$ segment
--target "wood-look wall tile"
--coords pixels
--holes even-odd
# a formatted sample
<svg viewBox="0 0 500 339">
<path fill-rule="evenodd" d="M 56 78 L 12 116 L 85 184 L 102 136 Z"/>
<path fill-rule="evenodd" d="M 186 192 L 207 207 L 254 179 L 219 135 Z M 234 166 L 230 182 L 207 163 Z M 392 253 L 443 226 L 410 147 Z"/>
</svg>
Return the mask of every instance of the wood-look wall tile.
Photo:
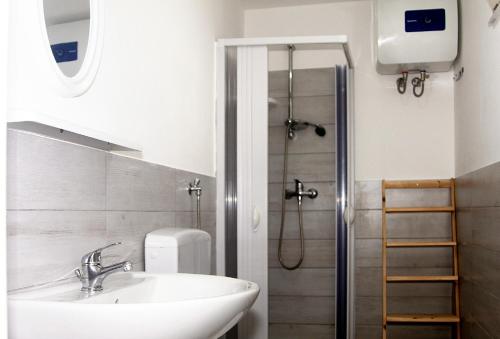
<svg viewBox="0 0 500 339">
<path fill-rule="evenodd" d="M 381 326 L 382 318 L 382 297 L 365 297 L 357 296 L 355 300 L 356 320 L 356 325 L 376 325 Z"/>
<path fill-rule="evenodd" d="M 457 229 L 458 239 L 459 243 L 464 244 L 473 244 L 473 230 L 475 225 L 474 214 L 475 209 L 469 208 L 463 209 L 458 209 L 457 214 Z"/>
<path fill-rule="evenodd" d="M 356 297 L 374 297 L 382 295 L 382 268 L 366 267 L 357 267 L 355 270 Z"/>
<path fill-rule="evenodd" d="M 437 283 L 428 283 L 424 284 L 418 283 L 413 283 L 397 284 L 388 284 L 388 292 L 389 296 L 422 296 L 426 297 L 437 296 L 451 296 L 451 284 Z M 356 268 L 356 295 L 363 297 L 380 297 L 382 294 L 382 268 L 363 267 L 361 268 Z M 411 268 L 411 275 L 444 275 L 449 274 L 449 269 L 445 268 Z M 391 268 L 391 275 L 403 275 L 408 273 L 407 269 L 395 268 Z"/>
<path fill-rule="evenodd" d="M 393 248 L 388 252 L 387 261 L 388 267 L 410 268 L 410 273 L 412 268 L 452 268 L 452 252 L 451 248 L 426 248 L 423 252 L 421 248 Z"/>
<path fill-rule="evenodd" d="M 382 221 L 382 214 L 381 210 L 356 210 L 355 227 L 354 225 L 355 232 L 355 236 L 357 239 L 368 238 L 380 239 L 382 236 L 382 229 L 381 225 Z"/>
<path fill-rule="evenodd" d="M 189 212 L 177 211 L 175 213 L 175 227 L 180 228 L 196 228 L 196 211 Z M 201 229 L 202 229 L 210 233 L 215 231 L 216 223 L 216 212 L 202 211 L 201 214 Z"/>
<path fill-rule="evenodd" d="M 388 267 L 410 268 L 439 267 L 444 268 L 451 267 L 451 250 L 448 248 L 431 248 L 424 251 L 417 248 L 393 248 L 388 253 Z M 381 267 L 382 261 L 382 239 L 356 239 L 355 245 L 356 247 L 356 267 Z"/>
<path fill-rule="evenodd" d="M 474 187 L 472 177 L 474 173 L 470 173 L 456 179 L 456 204 L 458 208 L 467 208 L 472 207 L 473 203 L 473 197 L 472 192 Z"/>
<path fill-rule="evenodd" d="M 387 233 L 389 238 L 396 239 L 405 239 L 409 238 L 418 239 L 451 239 L 451 218 L 449 213 L 411 213 L 407 214 L 392 214 L 387 217 Z"/>
<path fill-rule="evenodd" d="M 288 160 L 288 169 L 287 182 L 289 183 L 288 188 L 293 190 L 294 186 L 294 180 L 298 179 L 304 182 L 331 182 L 335 181 L 335 153 L 320 153 L 316 154 L 312 154 L 299 154 L 289 155 Z M 269 166 L 268 170 L 269 178 L 269 183 L 282 183 L 283 177 L 283 155 L 271 155 L 269 158 Z"/>
<path fill-rule="evenodd" d="M 107 154 L 107 209 L 114 211 L 175 211 L 176 171 L 170 168 L 112 154 Z"/>
<path fill-rule="evenodd" d="M 355 239 L 355 258 L 356 267 L 381 267 L 382 263 L 382 239 Z"/>
<path fill-rule="evenodd" d="M 395 214 L 387 217 L 387 234 L 392 239 L 427 239 L 425 238 L 434 239 L 440 238 L 445 239 L 451 239 L 451 220 L 449 214 L 425 213 L 417 214 Z M 356 215 L 355 224 L 356 238 L 381 238 L 381 230 L 382 214 L 381 210 L 357 210 Z"/>
<path fill-rule="evenodd" d="M 73 276 L 71 271 L 78 266 L 82 255 L 106 244 L 119 241 L 124 244 L 105 251 L 103 261 L 104 265 L 127 259 L 132 261 L 135 270 L 144 270 L 144 239 L 146 234 L 158 228 L 171 227 L 182 224 L 189 227 L 193 226 L 194 211 L 176 212 L 176 187 L 180 187 L 199 175 L 182 171 L 176 178 L 176 170 L 138 160 L 111 154 L 98 150 L 23 132 L 9 131 L 9 189 L 10 207 L 7 232 L 9 237 L 8 269 L 9 273 L 9 289 L 16 289 L 53 281 L 67 275 Z M 202 180 L 202 228 L 212 235 L 212 271 L 215 272 L 215 177 L 199 176 Z M 179 209 L 184 210 L 182 202 L 178 202 Z M 190 214 L 189 218 L 182 218 L 184 214 Z M 189 226 L 185 221 L 189 219 Z"/>
<path fill-rule="evenodd" d="M 388 338 L 421 339 L 452 339 L 452 330 L 450 325 L 432 326 L 420 326 L 398 325 L 394 326 L 395 325 L 388 327 Z"/>
<path fill-rule="evenodd" d="M 325 297 L 335 296 L 335 269 L 329 269 L 325 268 L 317 269 L 300 268 L 296 270 L 291 271 L 280 268 L 269 268 L 269 295 L 272 296 L 327 296 Z"/>
<path fill-rule="evenodd" d="M 377 326 L 369 325 L 362 325 L 356 324 L 356 328 L 355 332 L 356 339 L 380 339 L 382 336 L 382 327 L 381 325 Z"/>
<path fill-rule="evenodd" d="M 419 314 L 446 313 L 451 313 L 451 298 L 447 297 L 388 297 L 388 313 L 415 313 Z M 360 325 L 381 325 L 382 319 L 382 297 L 364 297 L 358 296 L 356 299 L 356 323 Z"/>
<path fill-rule="evenodd" d="M 330 268 L 335 267 L 335 240 L 305 240 L 304 256 L 304 260 L 301 266 L 303 268 Z M 290 265 L 298 261 L 300 257 L 300 240 L 284 240 L 282 254 L 286 264 Z M 277 268 L 281 267 L 278 258 L 278 240 L 269 240 L 269 267 Z"/>
<path fill-rule="evenodd" d="M 487 332 L 486 331 L 482 326 L 475 321 L 470 321 L 466 319 L 462 321 L 462 333 L 461 333 L 463 338 L 469 338 L 476 339 L 474 338 L 487 339 L 494 339 L 499 337 L 494 337 Z"/>
<path fill-rule="evenodd" d="M 84 254 L 102 246 L 106 243 L 106 219 L 104 211 L 8 211 L 7 216 L 8 239 L 7 244 L 7 256 L 8 286 L 9 290 L 41 284 L 64 278 L 73 277 L 72 271 L 79 266 L 81 258 Z"/>
<path fill-rule="evenodd" d="M 444 297 L 451 298 L 453 290 L 453 283 L 424 283 L 426 284 L 418 283 L 394 283 L 388 285 L 388 295 L 391 297 Z M 391 268 L 389 273 L 392 275 L 409 275 L 424 276 L 428 275 L 432 276 L 445 275 L 451 275 L 452 271 L 451 267 L 432 267 L 416 268 L 410 267 L 412 268 Z"/>
<path fill-rule="evenodd" d="M 457 203 L 459 207 L 500 207 L 500 162 L 496 163 L 465 175 L 457 179 Z"/>
<path fill-rule="evenodd" d="M 288 153 L 291 154 L 318 153 L 334 153 L 336 150 L 336 129 L 334 124 L 329 124 L 327 125 L 323 125 L 326 131 L 325 136 L 321 137 L 315 133 L 315 128 L 311 127 L 298 131 L 295 138 L 291 140 L 288 140 Z M 284 154 L 284 138 L 286 131 L 286 127 L 284 126 L 269 127 L 269 154 L 275 155 L 278 154 Z"/>
<path fill-rule="evenodd" d="M 499 227 L 500 223 L 500 207 L 494 207 L 492 208 L 474 208 L 471 216 L 473 220 L 472 235 L 472 244 L 487 248 L 493 251 L 500 252 L 500 231 Z"/>
<path fill-rule="evenodd" d="M 463 324 L 464 338 L 493 338 L 500 337 L 500 322 L 499 313 L 500 295 L 498 265 L 500 250 L 500 232 L 498 227 L 500 220 L 500 172 L 500 162 L 457 178 L 458 227 L 461 285 L 462 314 L 465 320 Z"/>
<path fill-rule="evenodd" d="M 194 211 L 188 211 L 190 212 L 182 211 L 176 211 L 175 214 L 175 227 L 180 228 L 195 228 L 196 224 L 196 212 Z M 204 220 L 202 216 L 202 224 Z"/>
<path fill-rule="evenodd" d="M 335 95 L 335 68 L 320 68 L 316 69 L 294 70 L 294 97 L 311 96 Z M 288 71 L 273 71 L 269 73 L 269 96 L 273 98 L 288 97 Z"/>
<path fill-rule="evenodd" d="M 416 297 L 412 296 L 406 296 L 402 297 L 388 297 L 388 313 L 399 314 L 448 314 L 452 313 L 452 298 L 448 297 L 438 297 L 434 296 L 430 297 L 424 297 L 420 296 Z"/>
<path fill-rule="evenodd" d="M 460 278 L 460 286 L 461 316 L 464 321 L 474 321 L 474 316 L 473 312 L 476 301 L 474 293 L 474 285 L 471 279 Z"/>
<path fill-rule="evenodd" d="M 294 116 L 300 120 L 307 121 L 318 124 L 335 124 L 335 105 L 336 103 L 334 95 L 328 95 L 326 96 L 311 96 L 295 97 L 293 101 L 294 109 Z M 269 126 L 283 126 L 285 121 L 288 119 L 288 97 L 282 97 L 280 98 L 274 98 L 277 102 L 269 104 Z"/>
<path fill-rule="evenodd" d="M 386 191 L 386 207 L 434 207 L 449 206 L 451 205 L 450 196 L 450 192 L 448 188 L 444 189 L 391 189 Z"/>
<path fill-rule="evenodd" d="M 459 268 L 460 276 L 465 279 L 472 279 L 476 274 L 475 270 L 474 265 L 475 260 L 474 259 L 475 253 L 474 246 L 470 245 L 459 245 L 458 253 L 459 255 Z"/>
<path fill-rule="evenodd" d="M 335 220 L 336 214 L 332 211 L 307 211 L 303 213 L 304 238 L 310 240 L 322 240 L 335 239 Z M 297 212 L 286 212 L 283 239 L 299 239 L 299 221 Z M 269 212 L 268 218 L 269 230 L 269 239 L 279 239 L 279 235 L 281 224 L 281 212 Z"/>
<path fill-rule="evenodd" d="M 357 181 L 355 185 L 355 208 L 358 210 L 372 209 L 379 210 L 382 208 L 381 185 L 381 180 L 373 180 L 371 181 Z"/>
<path fill-rule="evenodd" d="M 318 325 L 296 324 L 270 324 L 269 329 L 269 339 L 304 339 L 308 338 L 315 339 L 332 339 L 335 335 L 335 325 Z"/>
<path fill-rule="evenodd" d="M 474 283 L 496 297 L 500 300 L 500 252 L 493 251 L 479 246 L 473 246 L 472 268 L 472 276 L 474 280 Z"/>
<path fill-rule="evenodd" d="M 290 324 L 314 324 L 331 325 L 335 323 L 335 297 L 311 297 L 289 296 L 271 296 L 269 299 L 269 319 L 270 323 Z"/>
<path fill-rule="evenodd" d="M 474 301 L 471 306 L 473 316 L 477 323 L 488 333 L 495 338 L 500 337 L 500 299 L 490 293 L 481 286 L 474 284 L 473 291 L 474 297 Z"/>
<path fill-rule="evenodd" d="M 303 201 L 303 211 L 329 211 L 335 210 L 336 204 L 336 187 L 334 182 L 305 182 L 304 185 L 306 190 L 312 188 L 317 189 L 319 193 L 316 199 L 305 198 Z M 268 187 L 269 211 L 281 211 L 282 184 L 269 184 Z M 296 199 L 286 200 L 286 211 L 297 211 L 297 203 Z"/>
<path fill-rule="evenodd" d="M 7 209 L 40 210 L 105 210 L 105 183 L 105 152 L 91 148 L 60 141 L 29 133 L 9 129 L 7 141 L 8 145 L 7 158 Z"/>
</svg>

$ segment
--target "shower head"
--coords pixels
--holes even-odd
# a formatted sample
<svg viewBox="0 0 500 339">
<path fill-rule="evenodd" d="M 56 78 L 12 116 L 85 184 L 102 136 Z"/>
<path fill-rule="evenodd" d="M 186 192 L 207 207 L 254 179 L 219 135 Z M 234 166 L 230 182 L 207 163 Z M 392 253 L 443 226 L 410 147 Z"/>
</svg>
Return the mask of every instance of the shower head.
<svg viewBox="0 0 500 339">
<path fill-rule="evenodd" d="M 292 139 L 296 136 L 295 132 L 298 131 L 306 129 L 308 127 L 315 127 L 315 132 L 318 136 L 323 137 L 326 135 L 326 129 L 321 125 L 308 122 L 297 119 L 291 119 L 293 120 L 289 120 L 285 121 L 285 125 L 288 127 L 288 136 L 291 140 Z"/>
<path fill-rule="evenodd" d="M 326 135 L 326 130 L 323 126 L 319 125 L 314 125 L 316 126 L 315 131 L 315 132 L 318 136 L 323 137 Z"/>
</svg>

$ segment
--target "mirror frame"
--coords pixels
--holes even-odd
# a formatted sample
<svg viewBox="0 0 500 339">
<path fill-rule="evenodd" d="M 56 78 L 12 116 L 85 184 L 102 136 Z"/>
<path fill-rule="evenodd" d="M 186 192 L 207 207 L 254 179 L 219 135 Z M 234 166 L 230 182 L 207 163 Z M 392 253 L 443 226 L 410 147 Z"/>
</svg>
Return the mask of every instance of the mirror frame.
<svg viewBox="0 0 500 339">
<path fill-rule="evenodd" d="M 103 0 L 89 0 L 90 10 L 90 18 L 88 42 L 87 49 L 81 66 L 78 72 L 72 77 L 66 76 L 59 67 L 54 58 L 53 52 L 50 47 L 50 42 L 45 22 L 44 5 L 44 0 L 38 0 L 38 7 L 40 22 L 41 41 L 44 45 L 45 54 L 51 70 L 57 79 L 58 85 L 56 89 L 62 97 L 77 97 L 82 95 L 89 90 L 93 83 L 97 74 L 100 64 L 102 53 L 104 36 L 103 9 Z"/>
</svg>

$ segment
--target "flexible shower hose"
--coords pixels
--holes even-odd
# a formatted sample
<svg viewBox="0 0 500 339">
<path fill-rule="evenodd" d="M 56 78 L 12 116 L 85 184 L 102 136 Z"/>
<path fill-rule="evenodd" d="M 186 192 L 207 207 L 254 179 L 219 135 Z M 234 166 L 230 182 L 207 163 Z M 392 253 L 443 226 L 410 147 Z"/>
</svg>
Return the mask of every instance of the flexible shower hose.
<svg viewBox="0 0 500 339">
<path fill-rule="evenodd" d="M 282 267 L 288 270 L 294 270 L 300 267 L 303 261 L 304 257 L 304 248 L 305 246 L 303 225 L 302 208 L 302 199 L 299 197 L 297 197 L 299 220 L 300 246 L 300 258 L 295 265 L 288 266 L 284 261 L 282 253 L 283 245 L 283 239 L 285 219 L 286 189 L 287 179 L 288 173 L 288 158 L 289 126 L 285 130 L 284 162 L 283 170 L 282 193 L 281 221 L 280 228 L 280 233 L 278 247 L 278 258 L 280 263 Z"/>
</svg>

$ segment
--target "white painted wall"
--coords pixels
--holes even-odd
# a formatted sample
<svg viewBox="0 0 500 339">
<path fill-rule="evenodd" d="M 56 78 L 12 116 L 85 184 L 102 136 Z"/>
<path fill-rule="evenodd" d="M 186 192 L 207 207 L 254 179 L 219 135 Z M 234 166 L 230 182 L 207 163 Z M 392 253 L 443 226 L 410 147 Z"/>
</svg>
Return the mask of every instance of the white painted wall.
<svg viewBox="0 0 500 339">
<path fill-rule="evenodd" d="M 6 252 L 6 237 L 7 233 L 6 228 L 6 119 L 7 97 L 7 48 L 0 48 L 0 339 L 7 338 L 7 315 L 6 298 L 7 294 L 6 277 L 7 267 Z M 9 1 L 0 1 L 0 46 L 8 46 Z"/>
<path fill-rule="evenodd" d="M 496 162 L 500 161 L 500 24 L 493 28 L 488 26 L 488 20 L 492 13 L 487 1 L 477 1 L 461 0 L 462 32 L 460 57 L 456 64 L 456 69 L 465 68 L 464 76 L 455 86 L 455 96 L 456 132 L 455 136 L 456 148 L 456 167 L 457 177 Z"/>
<path fill-rule="evenodd" d="M 250 10 L 245 10 L 245 37 L 309 35 L 323 35 L 346 34 L 349 38 L 355 64 L 356 176 L 358 180 L 409 178 L 445 178 L 454 176 L 454 106 L 452 72 L 431 75 L 431 80 L 426 86 L 426 93 L 423 98 L 418 99 L 409 94 L 402 96 L 397 93 L 395 86 L 396 76 L 382 76 L 376 73 L 373 52 L 372 1 L 355 1 L 349 2 Z M 313 65 L 321 65 L 320 59 L 316 58 Z"/>
<path fill-rule="evenodd" d="M 50 68 L 49 59 L 44 56 L 44 48 L 49 48 L 41 44 L 40 29 L 41 23 L 35 0 L 17 0 L 12 2 L 13 9 L 10 52 L 11 60 L 9 109 L 25 110 L 45 114 L 121 138 L 138 142 L 143 148 L 143 159 L 148 161 L 203 174 L 214 175 L 214 84 L 215 50 L 214 41 L 219 37 L 233 37 L 243 34 L 242 13 L 238 0 L 147 0 L 143 1 L 123 0 L 108 0 L 103 2 L 105 34 L 101 67 L 91 89 L 80 97 L 70 99 L 59 97 L 45 80 Z"/>
<path fill-rule="evenodd" d="M 87 48 L 88 42 L 90 20 L 80 20 L 77 21 L 53 25 L 47 27 L 47 32 L 51 45 L 56 44 L 77 41 L 78 43 L 78 56 L 77 60 L 59 63 L 58 65 L 65 75 L 71 77 L 77 74 L 83 62 Z"/>
</svg>

